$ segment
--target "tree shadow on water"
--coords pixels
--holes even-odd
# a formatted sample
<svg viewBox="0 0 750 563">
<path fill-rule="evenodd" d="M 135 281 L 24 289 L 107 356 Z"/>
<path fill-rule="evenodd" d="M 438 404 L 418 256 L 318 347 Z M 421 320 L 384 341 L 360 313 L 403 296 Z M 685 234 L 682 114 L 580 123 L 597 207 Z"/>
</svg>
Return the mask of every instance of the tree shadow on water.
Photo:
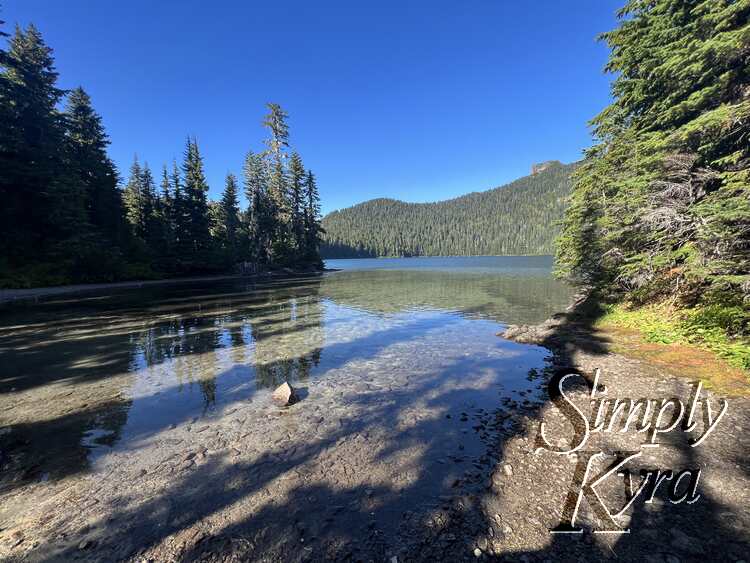
<svg viewBox="0 0 750 563">
<path fill-rule="evenodd" d="M 360 390 L 347 394 L 345 410 L 328 411 L 311 396 L 287 411 L 265 435 L 266 445 L 256 457 L 226 453 L 210 455 L 205 463 L 176 469 L 166 489 L 144 501 L 142 491 L 135 489 L 119 500 L 108 514 L 92 551 L 82 553 L 73 546 L 57 553 L 51 545 L 39 552 L 52 561 L 73 557 L 118 560 L 143 554 L 159 560 L 382 560 L 396 555 L 402 560 L 473 559 L 475 531 L 486 526 L 480 500 L 494 467 L 502 454 L 503 443 L 515 434 L 506 417 L 485 407 L 497 400 L 478 401 L 478 397 L 503 392 L 493 383 L 456 378 L 455 364 L 440 373 L 390 389 Z M 315 430 L 305 426 L 300 436 L 287 435 L 286 422 L 319 417 L 326 421 Z M 497 360 L 480 359 L 470 362 L 462 360 L 457 366 L 477 373 L 497 367 Z M 243 444 L 233 445 L 244 453 Z"/>
<path fill-rule="evenodd" d="M 500 369 L 496 359 L 459 359 L 436 374 L 384 387 L 354 386 L 336 405 L 325 401 L 312 381 L 303 402 L 273 416 L 271 421 L 253 430 L 262 437 L 230 443 L 196 463 L 194 458 L 178 459 L 159 470 L 168 473 L 154 476 L 164 484 L 147 496 L 135 480 L 122 486 L 123 494 L 101 500 L 108 508 L 89 535 L 94 543 L 82 550 L 77 542 L 57 549 L 53 544 L 39 546 L 36 555 L 43 560 L 113 560 L 149 558 L 159 561 L 332 561 L 386 561 L 395 556 L 401 561 L 476 561 L 478 548 L 481 559 L 598 561 L 609 557 L 621 560 L 683 561 L 712 558 L 736 560 L 746 546 L 746 536 L 732 522 L 721 502 L 709 491 L 694 505 L 668 506 L 664 499 L 653 508 L 637 503 L 629 517 L 632 533 L 605 543 L 588 533 L 574 536 L 552 535 L 538 550 L 510 547 L 492 556 L 486 542 L 509 534 L 486 507 L 495 497 L 510 493 L 490 488 L 511 440 L 532 436 L 518 417 L 536 418 L 547 401 L 511 399 L 506 391 L 480 378 L 458 376 Z M 596 333 L 591 312 L 600 306 L 588 298 L 546 327 L 542 343 L 558 352 L 558 368 L 579 369 L 578 354 L 605 355 L 608 343 Z M 680 465 L 701 464 L 693 448 L 676 438 L 670 444 Z M 367 357 L 373 359 L 386 343 L 404 336 L 399 328 L 385 338 L 379 334 L 365 340 Z M 529 388 L 543 383 L 546 375 L 530 374 Z M 336 359 L 326 370 L 342 366 Z M 520 475 L 525 467 L 517 465 L 515 471 Z M 546 483 L 537 483 L 541 493 Z"/>
</svg>

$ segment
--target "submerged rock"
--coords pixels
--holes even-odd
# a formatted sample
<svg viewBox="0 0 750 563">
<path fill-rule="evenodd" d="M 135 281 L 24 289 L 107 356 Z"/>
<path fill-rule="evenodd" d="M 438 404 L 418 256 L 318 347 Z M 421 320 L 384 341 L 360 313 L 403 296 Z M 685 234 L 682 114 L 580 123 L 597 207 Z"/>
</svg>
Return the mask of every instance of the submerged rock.
<svg viewBox="0 0 750 563">
<path fill-rule="evenodd" d="M 282 407 L 292 405 L 298 401 L 298 397 L 295 391 L 288 382 L 285 382 L 275 389 L 272 395 L 272 401 L 277 405 Z"/>
</svg>

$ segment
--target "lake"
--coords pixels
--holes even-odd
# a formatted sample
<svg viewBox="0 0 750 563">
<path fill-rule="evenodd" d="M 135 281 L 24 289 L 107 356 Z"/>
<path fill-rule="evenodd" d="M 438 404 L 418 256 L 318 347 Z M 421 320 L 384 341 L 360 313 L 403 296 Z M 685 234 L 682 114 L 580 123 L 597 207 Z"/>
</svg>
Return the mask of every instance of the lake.
<svg viewBox="0 0 750 563">
<path fill-rule="evenodd" d="M 538 323 L 568 304 L 573 290 L 552 278 L 550 257 L 471 257 L 352 260 L 328 260 L 325 275 L 259 282 L 243 280 L 154 286 L 142 289 L 52 297 L 36 305 L 14 307 L 0 313 L 0 338 L 3 363 L 0 379 L 0 528 L 32 516 L 34 506 L 52 502 L 55 516 L 37 530 L 41 547 L 64 557 L 78 531 L 50 540 L 44 530 L 75 527 L 77 518 L 104 522 L 117 517 L 125 534 L 96 543 L 117 558 L 130 542 L 154 544 L 205 517 L 243 508 L 250 514 L 274 514 L 279 533 L 284 533 L 284 512 L 276 513 L 268 491 L 286 495 L 302 490 L 347 504 L 350 492 L 361 486 L 391 499 L 367 511 L 337 512 L 329 517 L 329 531 L 374 517 L 387 535 L 399 532 L 387 522 L 407 504 L 415 506 L 439 498 L 455 470 L 451 456 L 468 463 L 484 458 L 490 436 L 456 427 L 503 404 L 513 406 L 535 397 L 537 376 L 546 364 L 547 350 L 506 341 L 496 335 L 508 323 Z M 269 403 L 270 390 L 285 380 L 300 390 L 302 401 L 286 410 Z M 72 491 L 95 490 L 96 503 L 83 509 L 68 498 Z M 173 515 L 198 512 L 184 523 Z M 165 520 L 151 503 L 167 507 Z M 229 491 L 222 485 L 236 478 L 238 485 Z M 310 474 L 320 480 L 311 490 Z M 241 480 L 252 473 L 253 485 Z M 427 480 L 423 470 L 434 465 Z"/>
</svg>

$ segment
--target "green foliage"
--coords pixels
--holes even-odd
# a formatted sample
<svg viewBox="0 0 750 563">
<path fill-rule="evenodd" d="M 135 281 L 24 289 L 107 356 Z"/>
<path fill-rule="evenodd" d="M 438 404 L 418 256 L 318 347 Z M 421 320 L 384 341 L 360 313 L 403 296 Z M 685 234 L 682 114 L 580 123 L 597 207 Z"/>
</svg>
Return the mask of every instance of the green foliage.
<svg viewBox="0 0 750 563">
<path fill-rule="evenodd" d="M 311 264 L 322 266 L 322 262 L 319 250 L 321 242 L 321 235 L 325 232 L 322 228 L 320 214 L 321 210 L 320 203 L 320 199 L 316 179 L 312 171 L 308 170 L 304 181 L 303 202 L 302 200 L 303 212 L 304 242 L 302 250 L 303 260 Z"/>
<path fill-rule="evenodd" d="M 696 316 L 679 324 L 720 349 L 720 332 L 735 331 L 738 311 L 746 318 L 750 295 L 750 88 L 750 0 L 631 0 L 622 11 L 620 27 L 602 36 L 612 50 L 607 70 L 617 74 L 612 87 L 614 102 L 592 121 L 598 141 L 573 177 L 574 186 L 557 246 L 557 274 L 598 286 L 600 290 L 641 304 L 669 299 L 684 307 L 695 307 Z M 739 332 L 747 334 L 748 323 L 740 323 Z M 725 322 L 731 310 L 733 323 Z M 729 355 L 742 354 L 733 348 Z"/>
<path fill-rule="evenodd" d="M 553 164 L 539 173 L 519 179 L 505 186 L 484 192 L 470 194 L 451 200 L 434 203 L 417 204 L 385 199 L 372 200 L 328 215 L 323 219 L 322 226 L 325 230 L 323 252 L 326 257 L 473 255 L 535 255 L 552 253 L 554 239 L 559 230 L 556 224 L 562 215 L 570 188 L 569 177 L 576 165 Z"/>
<path fill-rule="evenodd" d="M 648 342 L 664 344 L 684 344 L 695 345 L 713 352 L 731 365 L 746 370 L 750 370 L 750 339 L 741 336 L 747 329 L 750 318 L 747 309 L 738 306 L 732 307 L 713 305 L 688 309 L 671 309 L 663 305 L 647 306 L 629 309 L 621 305 L 609 306 L 608 312 L 597 322 L 603 325 L 612 325 L 638 330 Z"/>
<path fill-rule="evenodd" d="M 237 262 L 252 261 L 257 269 L 276 266 L 319 265 L 318 236 L 320 229 L 317 189 L 310 195 L 301 158 L 295 152 L 290 162 L 287 157 L 289 131 L 286 113 L 276 104 L 270 104 L 265 123 L 269 129 L 268 150 L 261 155 L 249 155 L 245 168 L 245 190 L 251 205 L 246 213 L 240 214 L 236 178 L 229 174 L 221 202 L 209 202 L 203 162 L 196 139 L 188 139 L 181 168 L 174 162 L 171 174 L 163 167 L 159 193 L 149 166 L 135 159 L 123 190 L 118 187 L 118 174 L 107 154 L 108 138 L 87 94 L 81 87 L 66 94 L 58 87 L 52 52 L 34 26 L 25 29 L 17 28 L 7 50 L 0 48 L 0 202 L 0 287 L 24 287 L 81 282 L 93 282 L 232 271 Z M 305 202 L 313 201 L 313 213 Z M 9 36 L 0 30 L 0 38 Z"/>
</svg>

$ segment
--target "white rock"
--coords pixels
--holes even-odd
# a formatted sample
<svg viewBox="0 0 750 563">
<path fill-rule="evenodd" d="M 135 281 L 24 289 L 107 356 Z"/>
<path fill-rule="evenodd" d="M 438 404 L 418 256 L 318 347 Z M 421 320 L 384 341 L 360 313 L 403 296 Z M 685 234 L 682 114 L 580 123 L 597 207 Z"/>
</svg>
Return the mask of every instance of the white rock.
<svg viewBox="0 0 750 563">
<path fill-rule="evenodd" d="M 285 382 L 275 389 L 272 395 L 273 402 L 279 406 L 288 406 L 297 402 L 298 398 L 294 390 L 288 382 Z"/>
</svg>

